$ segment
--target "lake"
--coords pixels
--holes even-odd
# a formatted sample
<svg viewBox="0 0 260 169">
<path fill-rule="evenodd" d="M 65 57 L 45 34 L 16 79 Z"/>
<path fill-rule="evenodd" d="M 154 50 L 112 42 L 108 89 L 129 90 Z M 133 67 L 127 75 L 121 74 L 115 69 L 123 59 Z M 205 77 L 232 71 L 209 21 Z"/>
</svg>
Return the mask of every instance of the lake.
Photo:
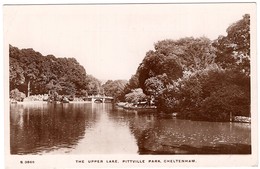
<svg viewBox="0 0 260 169">
<path fill-rule="evenodd" d="M 139 112 L 132 110 L 125 110 L 116 107 L 109 103 L 76 103 L 54 104 L 43 102 L 36 103 L 10 104 L 10 146 L 11 154 L 251 154 L 251 127 L 249 123 L 214 122 L 193 121 L 177 119 L 170 116 L 160 116 L 155 113 L 149 112 Z"/>
</svg>

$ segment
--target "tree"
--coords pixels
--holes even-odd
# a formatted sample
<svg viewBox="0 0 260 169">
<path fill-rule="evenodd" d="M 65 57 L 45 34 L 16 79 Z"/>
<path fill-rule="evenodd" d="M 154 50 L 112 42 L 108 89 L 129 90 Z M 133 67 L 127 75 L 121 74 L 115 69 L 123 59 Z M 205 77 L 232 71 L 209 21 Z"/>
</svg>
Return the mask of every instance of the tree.
<svg viewBox="0 0 260 169">
<path fill-rule="evenodd" d="M 250 16 L 249 14 L 245 14 L 242 19 L 232 24 L 232 25 L 227 28 L 226 33 L 227 31 L 227 36 L 221 36 L 217 39 L 214 41 L 213 46 L 216 47 L 216 63 L 218 63 L 222 68 L 227 69 L 225 68 L 239 69 L 239 70 L 244 72 L 249 75 L 250 73 Z"/>
<path fill-rule="evenodd" d="M 241 72 L 239 73 L 234 70 L 212 69 L 210 70 L 204 70 L 187 78 L 180 81 L 177 92 L 178 104 L 180 113 L 178 115 L 179 117 L 199 120 L 220 121 L 228 121 L 230 118 L 230 114 L 233 116 L 237 115 L 250 116 L 250 78 Z"/>
<path fill-rule="evenodd" d="M 32 49 L 24 49 L 20 50 L 17 48 L 10 45 L 9 46 L 9 52 L 10 62 L 9 64 L 11 76 L 10 77 L 11 87 L 16 84 L 17 85 L 17 81 L 22 82 L 18 85 L 20 86 L 14 86 L 24 91 L 28 94 L 27 95 L 28 97 L 31 91 L 31 82 L 36 79 L 35 78 L 38 74 L 37 64 L 36 62 L 41 54 L 33 51 Z M 16 81 L 12 81 L 14 80 L 13 78 L 15 74 L 19 76 L 15 76 Z M 15 69 L 14 71 L 12 70 Z"/>
<path fill-rule="evenodd" d="M 127 84 L 130 89 L 134 89 L 139 87 L 139 82 L 138 77 L 139 79 L 139 74 L 137 73 L 134 75 L 132 75 L 128 83 Z"/>
<path fill-rule="evenodd" d="M 147 97 L 146 96 L 143 92 L 141 88 L 137 88 L 139 89 L 134 89 L 129 93 L 125 95 L 125 100 L 130 103 L 137 103 L 143 101 L 145 101 Z"/>
<path fill-rule="evenodd" d="M 119 101 L 117 100 L 121 100 L 121 95 L 124 91 L 125 87 L 127 83 L 127 81 L 125 80 L 119 80 L 111 81 L 113 80 L 109 80 L 103 85 L 102 86 L 103 90 L 104 88 L 104 93 L 106 96 L 110 96 L 114 97 L 114 100 Z"/>
<path fill-rule="evenodd" d="M 15 100 L 18 101 L 24 101 L 22 100 L 26 97 L 24 93 L 21 92 L 17 89 L 13 89 L 15 90 L 11 90 L 10 93 L 10 98 Z"/>
<path fill-rule="evenodd" d="M 87 85 L 87 90 L 86 90 L 88 95 L 96 95 L 100 93 L 101 83 L 100 81 L 91 75 L 87 75 L 86 79 Z"/>
<path fill-rule="evenodd" d="M 16 59 L 12 58 L 10 58 L 9 65 L 9 72 L 10 86 L 10 90 L 12 90 L 16 88 L 20 85 L 24 83 L 25 81 L 24 72 L 22 68 L 19 64 Z"/>
<path fill-rule="evenodd" d="M 143 89 L 144 93 L 155 98 L 155 101 L 159 110 L 170 112 L 171 109 L 177 110 L 176 109 L 177 104 L 176 91 L 174 88 L 176 82 L 191 76 L 191 75 L 203 70 L 212 68 L 217 66 L 214 61 L 215 57 L 215 49 L 212 45 L 212 43 L 209 39 L 205 37 L 197 38 L 190 37 L 188 38 L 182 38 L 178 40 L 169 40 L 169 39 L 160 41 L 155 44 L 155 51 L 151 50 L 147 52 L 145 57 L 140 65 L 137 70 L 139 83 L 139 86 Z M 196 103 L 195 98 L 191 98 L 189 96 L 196 97 L 192 95 L 193 91 L 187 91 L 193 89 L 188 87 L 188 80 L 193 80 L 188 78 L 186 87 L 190 89 L 185 89 L 187 94 L 186 99 L 187 102 L 193 101 L 192 102 Z M 193 84 L 199 85 L 197 81 L 190 81 L 192 87 Z M 199 92 L 196 87 L 194 91 Z M 199 95 L 197 93 L 197 98 Z"/>
<path fill-rule="evenodd" d="M 200 117 L 196 117 L 199 118 L 214 121 L 229 121 L 232 116 L 238 115 L 249 116 L 250 114 L 250 102 L 245 93 L 245 91 L 239 86 L 230 84 L 230 85 L 224 87 L 219 89 L 218 90 L 211 93 L 211 96 L 206 98 L 203 102 L 201 106 L 200 113 L 196 114 Z"/>
<path fill-rule="evenodd" d="M 174 81 L 186 74 L 190 74 L 200 70 L 202 70 L 212 66 L 214 64 L 215 54 L 215 49 L 212 45 L 210 40 L 206 37 L 196 38 L 189 37 L 191 38 L 184 38 L 177 40 L 164 40 L 160 41 L 155 44 L 155 51 L 148 51 L 145 57 L 142 62 L 138 68 L 137 72 L 139 73 L 139 84 L 141 88 L 145 91 L 145 81 L 150 78 L 160 75 L 166 74 L 169 80 L 173 82 Z"/>
<path fill-rule="evenodd" d="M 150 78 L 155 76 L 160 75 L 166 74 L 170 79 L 174 80 L 182 76 L 182 70 L 180 66 L 173 58 L 169 58 L 168 56 L 164 56 L 164 55 L 157 52 L 152 51 L 148 51 L 150 52 L 147 52 L 146 56 L 143 61 L 138 68 L 137 72 L 139 73 L 139 84 L 141 88 L 145 91 L 145 81 Z"/>
<path fill-rule="evenodd" d="M 173 59 L 181 66 L 183 73 L 188 72 L 196 72 L 197 70 L 201 70 L 206 68 L 212 64 L 214 64 L 215 54 L 215 49 L 212 45 L 212 41 L 205 37 L 196 38 L 190 37 L 185 37 L 187 38 L 182 38 L 178 40 L 167 40 L 159 41 L 159 42 L 155 44 L 155 48 L 158 53 L 160 53 L 169 58 Z"/>
<path fill-rule="evenodd" d="M 17 88 L 28 96 L 31 94 L 46 94 L 50 90 L 54 90 L 60 94 L 69 95 L 81 95 L 83 90 L 87 90 L 87 80 L 86 73 L 84 67 L 79 64 L 74 58 L 57 58 L 52 55 L 42 56 L 42 54 L 31 49 L 19 49 L 10 45 L 9 46 L 9 56 L 10 60 L 9 64 L 10 70 L 9 68 L 10 75 L 9 79 L 10 83 L 10 90 Z"/>
</svg>

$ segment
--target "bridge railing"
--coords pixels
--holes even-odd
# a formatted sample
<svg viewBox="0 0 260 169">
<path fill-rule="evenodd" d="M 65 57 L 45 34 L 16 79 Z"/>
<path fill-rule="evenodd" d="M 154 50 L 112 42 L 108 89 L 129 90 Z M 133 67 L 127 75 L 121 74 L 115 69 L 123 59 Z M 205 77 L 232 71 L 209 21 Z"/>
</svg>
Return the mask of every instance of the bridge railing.
<svg viewBox="0 0 260 169">
<path fill-rule="evenodd" d="M 112 99 L 114 98 L 110 96 L 100 95 L 90 95 L 92 96 L 88 96 L 88 98 L 95 98 L 95 99 L 99 98 Z"/>
</svg>

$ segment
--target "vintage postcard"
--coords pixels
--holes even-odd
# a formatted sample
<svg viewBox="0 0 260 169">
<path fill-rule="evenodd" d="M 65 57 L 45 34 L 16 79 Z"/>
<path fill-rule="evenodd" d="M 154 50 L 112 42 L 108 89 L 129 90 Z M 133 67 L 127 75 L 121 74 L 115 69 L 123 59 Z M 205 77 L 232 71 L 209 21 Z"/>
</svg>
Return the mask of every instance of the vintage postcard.
<svg viewBox="0 0 260 169">
<path fill-rule="evenodd" d="M 126 4 L 34 5 L 3 5 L 4 22 L 5 96 L 5 164 L 7 169 L 28 168 L 46 168 L 141 167 L 253 166 L 257 166 L 257 96 L 256 73 L 256 3 L 208 3 L 176 4 Z"/>
</svg>

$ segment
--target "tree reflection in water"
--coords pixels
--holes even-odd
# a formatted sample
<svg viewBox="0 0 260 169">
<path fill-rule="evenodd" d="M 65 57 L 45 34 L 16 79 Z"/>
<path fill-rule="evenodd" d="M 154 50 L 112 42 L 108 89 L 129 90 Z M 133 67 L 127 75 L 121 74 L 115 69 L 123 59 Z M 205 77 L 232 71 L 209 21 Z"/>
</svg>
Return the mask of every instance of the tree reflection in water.
<svg viewBox="0 0 260 169">
<path fill-rule="evenodd" d="M 12 105 L 11 107 L 10 128 L 11 128 L 10 132 L 11 154 L 35 154 L 35 153 L 52 151 L 56 149 L 64 148 L 68 151 L 77 144 L 80 139 L 84 136 L 85 129 L 90 127 L 94 125 L 98 119 L 98 114 L 94 113 L 88 113 L 92 111 L 77 104 L 45 104 Z"/>
<path fill-rule="evenodd" d="M 137 118 L 130 120 L 130 128 L 133 134 L 135 135 L 139 149 L 139 154 L 251 154 L 251 147 L 250 124 L 225 123 L 215 122 L 192 121 L 176 119 L 171 117 L 162 117 L 154 115 L 146 115 L 142 114 L 137 116 Z"/>
</svg>

